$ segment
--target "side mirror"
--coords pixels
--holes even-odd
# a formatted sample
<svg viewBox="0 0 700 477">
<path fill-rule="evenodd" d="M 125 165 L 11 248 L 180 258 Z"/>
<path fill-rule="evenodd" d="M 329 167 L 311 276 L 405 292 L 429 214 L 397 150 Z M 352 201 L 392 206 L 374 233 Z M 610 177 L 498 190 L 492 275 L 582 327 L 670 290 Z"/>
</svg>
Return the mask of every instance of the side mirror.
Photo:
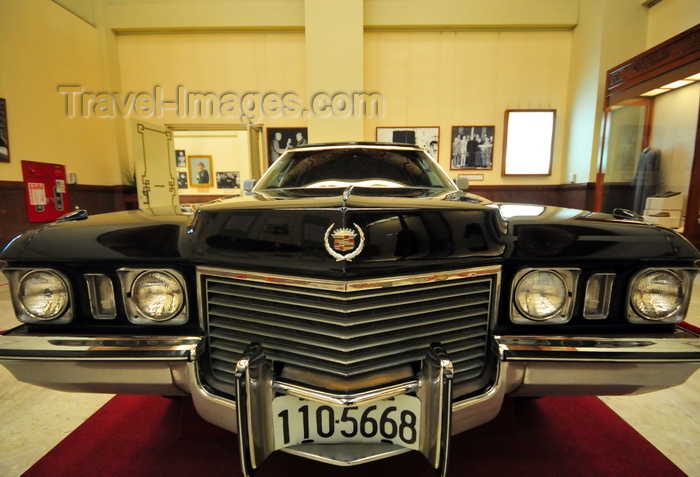
<svg viewBox="0 0 700 477">
<path fill-rule="evenodd" d="M 617 219 L 634 220 L 632 221 L 644 222 L 644 217 L 631 210 L 623 208 L 614 208 L 612 216 Z"/>
<path fill-rule="evenodd" d="M 453 180 L 455 184 L 459 189 L 464 191 L 468 189 L 469 187 L 469 181 L 468 177 L 464 176 L 459 176 L 453 179 Z"/>
<path fill-rule="evenodd" d="M 63 215 L 57 218 L 55 222 L 68 222 L 84 220 L 88 219 L 88 212 L 83 209 L 77 209 L 73 211 Z"/>
<path fill-rule="evenodd" d="M 243 181 L 243 190 L 246 192 L 251 192 L 256 183 L 256 180 L 252 179 L 248 179 Z"/>
</svg>

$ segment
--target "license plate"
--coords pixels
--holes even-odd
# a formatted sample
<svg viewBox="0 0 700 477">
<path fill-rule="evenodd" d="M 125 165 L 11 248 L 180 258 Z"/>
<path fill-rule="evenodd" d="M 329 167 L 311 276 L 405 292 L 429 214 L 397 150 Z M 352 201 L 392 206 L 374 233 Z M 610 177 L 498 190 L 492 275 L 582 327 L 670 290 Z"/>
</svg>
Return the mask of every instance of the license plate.
<svg viewBox="0 0 700 477">
<path fill-rule="evenodd" d="M 277 449 L 293 445 L 309 443 L 390 443 L 413 449 L 418 449 L 420 429 L 420 399 L 405 395 L 357 406 L 332 406 L 285 395 L 275 398 L 272 404 L 274 420 L 275 444 Z"/>
</svg>

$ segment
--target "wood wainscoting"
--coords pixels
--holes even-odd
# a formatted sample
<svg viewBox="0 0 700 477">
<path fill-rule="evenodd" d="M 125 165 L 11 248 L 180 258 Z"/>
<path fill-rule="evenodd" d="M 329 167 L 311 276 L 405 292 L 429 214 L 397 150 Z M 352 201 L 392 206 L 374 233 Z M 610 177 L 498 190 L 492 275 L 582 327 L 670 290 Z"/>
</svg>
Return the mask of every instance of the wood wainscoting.
<svg viewBox="0 0 700 477">
<path fill-rule="evenodd" d="M 495 202 L 523 203 L 591 210 L 594 198 L 595 182 L 585 184 L 539 185 L 518 186 L 504 185 L 499 186 L 479 185 L 471 185 L 467 191 L 487 198 Z"/>
<path fill-rule="evenodd" d="M 569 184 L 549 186 L 501 186 L 473 185 L 469 188 L 470 192 L 486 197 L 496 202 L 527 203 L 585 209 L 590 210 L 593 204 L 595 183 L 586 184 Z M 130 194 L 125 186 L 68 185 L 70 209 L 82 208 L 87 210 L 90 215 L 134 208 L 134 195 Z M 42 224 L 28 222 L 23 182 L 0 181 L 0 250 L 16 236 L 25 231 Z M 181 203 L 202 203 L 218 197 L 210 195 L 189 195 L 180 197 Z"/>
<path fill-rule="evenodd" d="M 17 181 L 0 181 L 0 250 L 15 237 L 25 231 L 41 225 L 41 223 L 29 222 L 27 216 L 24 183 Z M 69 202 L 70 210 L 85 209 L 92 215 L 126 209 L 128 193 L 126 186 L 109 186 L 77 185 L 68 185 Z"/>
</svg>

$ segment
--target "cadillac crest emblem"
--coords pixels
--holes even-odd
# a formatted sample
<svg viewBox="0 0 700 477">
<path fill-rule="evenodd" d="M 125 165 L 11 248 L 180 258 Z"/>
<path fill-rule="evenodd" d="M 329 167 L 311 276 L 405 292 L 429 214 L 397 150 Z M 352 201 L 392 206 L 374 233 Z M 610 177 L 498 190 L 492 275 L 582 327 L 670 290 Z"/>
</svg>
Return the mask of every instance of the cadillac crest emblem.
<svg viewBox="0 0 700 477">
<path fill-rule="evenodd" d="M 333 223 L 327 229 L 324 239 L 325 247 L 329 254 L 338 261 L 350 261 L 361 253 L 364 247 L 364 242 L 365 238 L 362 230 L 357 224 L 353 224 L 356 230 L 349 228 L 337 228 L 331 232 L 335 224 Z"/>
</svg>

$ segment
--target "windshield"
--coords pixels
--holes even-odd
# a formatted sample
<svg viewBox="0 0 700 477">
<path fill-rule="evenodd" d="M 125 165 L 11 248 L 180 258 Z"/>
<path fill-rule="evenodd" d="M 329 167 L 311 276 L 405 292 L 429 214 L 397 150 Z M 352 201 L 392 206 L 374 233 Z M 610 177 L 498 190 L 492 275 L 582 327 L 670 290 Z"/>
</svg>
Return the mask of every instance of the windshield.
<svg viewBox="0 0 700 477">
<path fill-rule="evenodd" d="M 256 189 L 343 187 L 351 185 L 362 187 L 409 187 L 453 189 L 454 187 L 449 179 L 429 156 L 421 151 L 408 149 L 364 148 L 303 149 L 288 152 L 278 159 L 264 176 Z"/>
</svg>

